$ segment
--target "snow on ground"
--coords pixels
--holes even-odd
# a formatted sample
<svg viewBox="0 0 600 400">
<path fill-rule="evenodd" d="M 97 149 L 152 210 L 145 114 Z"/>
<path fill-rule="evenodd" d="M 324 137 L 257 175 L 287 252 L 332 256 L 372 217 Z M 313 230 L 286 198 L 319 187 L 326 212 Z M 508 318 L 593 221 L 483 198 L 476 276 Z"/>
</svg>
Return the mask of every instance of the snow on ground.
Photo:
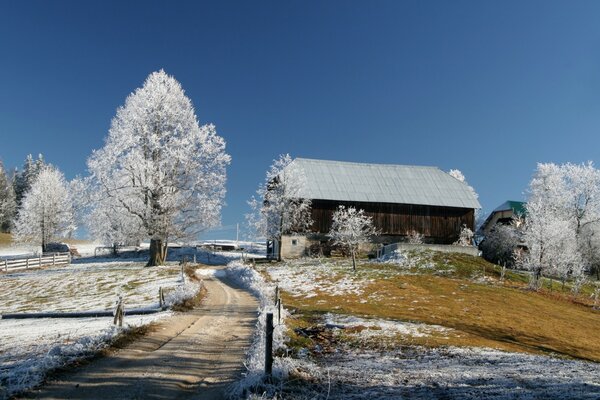
<svg viewBox="0 0 600 400">
<path fill-rule="evenodd" d="M 113 318 L 45 319 L 0 320 L 0 399 L 29 388 L 41 382 L 47 371 L 67 364 L 77 359 L 91 355 L 108 346 L 113 339 L 125 329 L 144 325 L 172 315 L 170 311 L 141 316 L 125 316 L 123 329 L 113 326 Z"/>
<path fill-rule="evenodd" d="M 144 262 L 128 261 L 112 261 L 105 262 L 84 262 L 89 260 L 76 261 L 69 266 L 17 272 L 0 275 L 0 285 L 3 289 L 0 293 L 0 313 L 56 311 L 80 311 L 113 309 L 119 296 L 123 296 L 125 308 L 134 308 L 158 305 L 158 287 L 173 288 L 181 283 L 180 267 L 176 266 L 164 266 L 152 268 L 144 268 Z"/>
<path fill-rule="evenodd" d="M 299 361 L 296 374 L 306 380 L 281 398 L 346 399 L 474 399 L 598 399 L 600 395 L 600 385 L 597 378 L 600 373 L 600 364 L 582 361 L 566 360 L 543 356 L 504 352 L 491 349 L 471 348 L 437 348 L 410 347 L 387 352 L 349 349 L 321 357 L 317 362 Z"/>
<path fill-rule="evenodd" d="M 271 278 L 279 284 L 280 288 L 286 291 L 295 297 L 311 298 L 317 295 L 317 291 L 334 295 L 354 294 L 358 295 L 362 294 L 363 280 L 358 276 L 342 276 L 339 272 L 340 266 L 336 264 L 315 259 L 309 259 L 308 261 L 302 260 L 291 261 L 284 264 L 273 267 L 269 267 L 267 271 Z"/>
<path fill-rule="evenodd" d="M 529 354 L 505 352 L 488 348 L 468 348 L 448 347 L 428 348 L 420 346 L 390 346 L 396 336 L 422 337 L 451 334 L 452 329 L 441 326 L 399 321 L 362 318 L 347 315 L 325 314 L 320 322 L 340 340 L 329 343 L 335 347 L 323 352 L 317 344 L 314 354 L 301 349 L 295 358 L 282 358 L 279 363 L 286 366 L 290 379 L 282 382 L 276 398 L 289 399 L 429 399 L 600 399 L 600 363 Z M 339 295 L 358 293 L 377 276 L 378 271 L 362 272 L 359 265 L 356 275 L 348 277 L 340 273 L 342 268 L 348 270 L 347 264 L 326 260 L 311 259 L 293 261 L 266 268 L 266 272 L 290 295 L 301 298 L 312 297 L 318 292 Z M 383 273 L 409 274 L 412 268 L 430 268 L 430 261 L 427 256 L 398 253 L 383 262 L 398 265 L 397 271 L 386 269 Z M 263 385 L 266 390 L 273 387 Z"/>
<path fill-rule="evenodd" d="M 101 261 L 97 259 L 82 259 L 69 266 L 25 271 L 0 275 L 0 314 L 20 312 L 114 310 L 118 296 L 122 296 L 125 309 L 124 328 L 114 328 L 113 318 L 42 319 L 26 319 L 20 320 L 0 319 L 0 399 L 38 384 L 48 370 L 67 364 L 75 359 L 87 356 L 107 346 L 122 330 L 143 325 L 171 315 L 169 311 L 143 316 L 127 316 L 127 309 L 146 307 L 158 307 L 158 287 L 164 287 L 166 304 L 173 305 L 196 295 L 200 289 L 200 284 L 187 280 L 183 284 L 180 266 L 167 266 L 144 268 L 144 261 Z"/>
<path fill-rule="evenodd" d="M 368 319 L 347 315 L 332 314 L 328 313 L 323 316 L 326 326 L 334 328 L 334 331 L 341 332 L 345 329 L 349 328 L 353 328 L 353 335 L 364 339 L 400 336 L 423 337 L 429 336 L 433 333 L 449 333 L 452 329 L 436 325 L 431 325 L 422 323 L 377 319 Z"/>
</svg>

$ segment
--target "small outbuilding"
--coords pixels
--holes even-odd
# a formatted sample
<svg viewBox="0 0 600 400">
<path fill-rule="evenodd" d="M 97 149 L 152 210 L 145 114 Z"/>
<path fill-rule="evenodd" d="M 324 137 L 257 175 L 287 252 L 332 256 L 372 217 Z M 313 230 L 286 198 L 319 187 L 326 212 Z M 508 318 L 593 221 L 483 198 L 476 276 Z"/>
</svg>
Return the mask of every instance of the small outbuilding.
<svg viewBox="0 0 600 400">
<path fill-rule="evenodd" d="M 436 167 L 403 165 L 359 163 L 298 158 L 292 162 L 304 172 L 306 182 L 300 193 L 301 197 L 312 200 L 312 212 L 313 224 L 310 234 L 303 236 L 282 236 L 282 257 L 300 256 L 328 241 L 327 234 L 331 228 L 333 212 L 341 205 L 364 210 L 366 214 L 372 217 L 375 226 L 382 234 L 376 239 L 383 244 L 405 241 L 408 235 L 414 232 L 421 234 L 427 243 L 450 244 L 457 240 L 463 225 L 474 230 L 475 220 L 475 210 L 481 207 L 476 195 L 468 185 Z"/>
<path fill-rule="evenodd" d="M 498 224 L 510 225 L 515 219 L 525 217 L 526 211 L 526 202 L 508 200 L 493 210 L 483 223 L 479 229 L 478 234 L 485 236 Z"/>
</svg>

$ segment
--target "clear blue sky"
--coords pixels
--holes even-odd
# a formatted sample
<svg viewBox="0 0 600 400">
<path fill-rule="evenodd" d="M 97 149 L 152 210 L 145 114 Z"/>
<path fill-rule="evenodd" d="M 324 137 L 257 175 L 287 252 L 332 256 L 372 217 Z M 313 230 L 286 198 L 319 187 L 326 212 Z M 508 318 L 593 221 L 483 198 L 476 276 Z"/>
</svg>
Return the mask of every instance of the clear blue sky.
<svg viewBox="0 0 600 400">
<path fill-rule="evenodd" d="M 257 1 L 98 2 L 82 1 L 0 1 L 0 157 L 8 167 L 21 166 L 27 153 L 41 153 L 70 177 L 85 173 L 85 163 L 92 150 L 101 146 L 115 111 L 150 72 L 163 68 L 181 82 L 194 104 L 201 123 L 213 122 L 226 141 L 233 160 L 228 172 L 228 204 L 223 213 L 224 226 L 242 222 L 248 200 L 274 157 L 287 151 L 293 156 L 365 162 L 428 165 L 460 169 L 479 193 L 485 212 L 508 199 L 521 199 L 537 162 L 597 161 L 600 135 L 600 2 L 502 1 Z M 231 230 L 215 236 L 233 235 Z"/>
</svg>

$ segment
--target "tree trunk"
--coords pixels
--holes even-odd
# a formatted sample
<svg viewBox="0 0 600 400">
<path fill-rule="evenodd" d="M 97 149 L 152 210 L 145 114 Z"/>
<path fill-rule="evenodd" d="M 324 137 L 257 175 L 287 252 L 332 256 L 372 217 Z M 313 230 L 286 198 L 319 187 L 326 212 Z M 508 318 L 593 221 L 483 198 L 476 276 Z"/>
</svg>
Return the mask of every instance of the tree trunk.
<svg viewBox="0 0 600 400">
<path fill-rule="evenodd" d="M 281 253 L 282 243 L 282 236 L 279 236 L 278 240 L 277 241 L 277 261 L 282 261 Z"/>
<path fill-rule="evenodd" d="M 353 267 L 353 271 L 356 272 L 356 259 L 355 252 L 352 248 L 351 252 Z"/>
<path fill-rule="evenodd" d="M 150 253 L 148 262 L 145 267 L 164 265 L 166 258 L 166 246 L 161 239 L 151 239 L 149 251 Z"/>
</svg>

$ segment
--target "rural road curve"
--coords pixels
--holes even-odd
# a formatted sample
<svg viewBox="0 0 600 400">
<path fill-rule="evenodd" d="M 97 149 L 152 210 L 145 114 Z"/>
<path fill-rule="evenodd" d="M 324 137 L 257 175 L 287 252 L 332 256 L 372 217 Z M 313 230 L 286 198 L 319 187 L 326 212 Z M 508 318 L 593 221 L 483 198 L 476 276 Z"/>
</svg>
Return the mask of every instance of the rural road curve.
<svg viewBox="0 0 600 400">
<path fill-rule="evenodd" d="M 28 393 L 22 398 L 48 399 L 222 399 L 227 386 L 240 377 L 246 350 L 250 345 L 257 316 L 257 302 L 254 297 L 225 278 L 204 277 L 207 294 L 201 306 L 189 312 L 160 321 L 157 329 L 122 349 L 72 372 L 65 373 L 38 389 Z"/>
</svg>

